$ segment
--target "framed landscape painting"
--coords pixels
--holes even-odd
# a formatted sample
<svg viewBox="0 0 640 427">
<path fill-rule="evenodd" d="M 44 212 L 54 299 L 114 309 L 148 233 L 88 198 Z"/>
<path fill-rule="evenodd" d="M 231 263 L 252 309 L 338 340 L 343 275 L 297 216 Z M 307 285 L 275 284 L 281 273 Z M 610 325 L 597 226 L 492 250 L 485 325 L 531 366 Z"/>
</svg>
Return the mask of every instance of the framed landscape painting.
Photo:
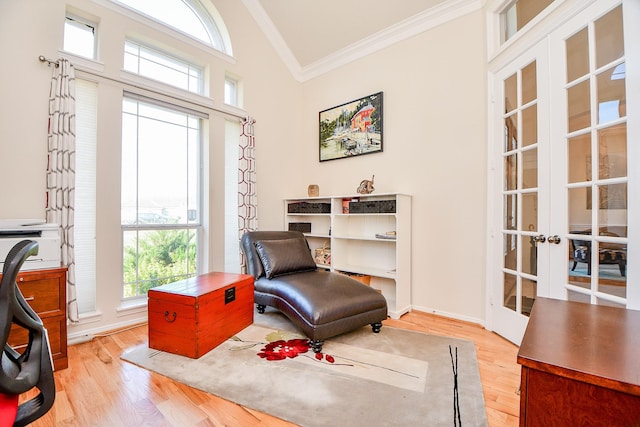
<svg viewBox="0 0 640 427">
<path fill-rule="evenodd" d="M 319 162 L 374 153 L 383 151 L 383 91 L 342 104 L 320 112 L 319 117 Z"/>
</svg>

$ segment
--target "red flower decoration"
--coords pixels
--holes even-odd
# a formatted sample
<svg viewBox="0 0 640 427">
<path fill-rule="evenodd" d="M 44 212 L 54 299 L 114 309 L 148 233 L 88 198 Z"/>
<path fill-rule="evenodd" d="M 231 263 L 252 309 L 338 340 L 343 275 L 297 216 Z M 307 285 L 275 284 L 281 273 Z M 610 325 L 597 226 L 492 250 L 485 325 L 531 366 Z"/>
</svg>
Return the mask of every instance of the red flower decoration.
<svg viewBox="0 0 640 427">
<path fill-rule="evenodd" d="M 259 357 L 269 360 L 283 360 L 287 358 L 294 358 L 301 354 L 306 353 L 309 349 L 309 341 L 306 339 L 294 339 L 286 341 L 279 340 L 268 343 L 258 354 Z"/>
</svg>

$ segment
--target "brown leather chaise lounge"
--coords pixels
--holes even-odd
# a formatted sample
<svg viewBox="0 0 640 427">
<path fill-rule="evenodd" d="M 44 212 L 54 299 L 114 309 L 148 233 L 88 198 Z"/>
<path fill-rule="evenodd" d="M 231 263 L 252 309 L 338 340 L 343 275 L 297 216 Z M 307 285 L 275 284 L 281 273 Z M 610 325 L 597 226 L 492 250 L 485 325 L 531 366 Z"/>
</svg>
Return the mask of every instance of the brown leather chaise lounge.
<svg viewBox="0 0 640 427">
<path fill-rule="evenodd" d="M 308 243 L 302 233 L 289 231 L 255 231 L 245 233 L 241 239 L 241 246 L 246 258 L 248 273 L 255 277 L 254 293 L 255 301 L 259 313 L 264 313 L 266 305 L 278 309 L 309 337 L 311 346 L 315 353 L 322 352 L 323 340 L 370 324 L 374 333 L 380 332 L 382 321 L 387 318 L 387 306 L 385 298 L 378 292 L 356 280 L 340 273 L 318 270 L 309 249 Z"/>
</svg>

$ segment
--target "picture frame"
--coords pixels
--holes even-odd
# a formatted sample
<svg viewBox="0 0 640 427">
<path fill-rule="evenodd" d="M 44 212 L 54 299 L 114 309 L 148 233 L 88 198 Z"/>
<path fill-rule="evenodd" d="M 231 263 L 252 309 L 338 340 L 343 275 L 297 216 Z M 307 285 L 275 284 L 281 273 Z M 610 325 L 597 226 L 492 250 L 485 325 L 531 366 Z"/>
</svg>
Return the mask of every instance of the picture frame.
<svg viewBox="0 0 640 427">
<path fill-rule="evenodd" d="M 383 148 L 383 92 L 378 92 L 339 105 L 319 112 L 319 158 L 320 162 L 382 152 Z"/>
</svg>

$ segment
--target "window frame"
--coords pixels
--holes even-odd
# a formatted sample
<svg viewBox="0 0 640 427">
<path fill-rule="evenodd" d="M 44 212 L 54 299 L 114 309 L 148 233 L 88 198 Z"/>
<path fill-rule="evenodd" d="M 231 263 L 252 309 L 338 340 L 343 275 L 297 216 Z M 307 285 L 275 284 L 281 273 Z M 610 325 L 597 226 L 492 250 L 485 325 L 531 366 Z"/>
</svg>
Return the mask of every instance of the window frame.
<svg viewBox="0 0 640 427">
<path fill-rule="evenodd" d="M 136 240 L 140 232 L 167 231 L 173 230 L 178 231 L 182 230 L 195 232 L 195 245 L 196 253 L 194 270 L 187 268 L 186 274 L 178 276 L 164 277 L 159 279 L 171 279 L 168 283 L 178 280 L 182 280 L 200 274 L 203 264 L 204 253 L 206 250 L 203 237 L 204 233 L 203 202 L 204 195 L 203 168 L 203 151 L 204 131 L 207 122 L 208 116 L 197 111 L 125 91 L 122 97 L 123 104 L 128 99 L 149 106 L 186 115 L 188 121 L 190 116 L 198 119 L 198 132 L 195 175 L 197 179 L 196 188 L 196 200 L 195 205 L 198 213 L 196 221 L 190 222 L 187 215 L 186 221 L 178 223 L 137 223 L 138 219 L 132 223 L 124 223 L 121 213 L 120 223 L 122 242 L 122 264 L 121 287 L 121 299 L 123 303 L 128 303 L 146 298 L 146 292 L 128 296 L 124 290 L 129 284 L 139 291 L 144 281 L 139 280 L 139 270 L 136 266 L 136 282 L 125 282 L 125 269 L 124 260 L 126 244 L 124 235 L 129 232 L 136 231 Z M 139 194 L 136 194 L 136 218 L 139 218 Z M 121 156 L 124 156 L 124 137 L 121 146 Z M 123 107 L 122 115 L 133 113 L 125 112 Z M 137 138 L 135 147 L 138 147 L 139 139 Z M 134 115 L 139 118 L 139 111 Z M 140 175 L 136 169 L 136 177 Z M 121 130 L 124 134 L 124 125 Z"/>
</svg>

